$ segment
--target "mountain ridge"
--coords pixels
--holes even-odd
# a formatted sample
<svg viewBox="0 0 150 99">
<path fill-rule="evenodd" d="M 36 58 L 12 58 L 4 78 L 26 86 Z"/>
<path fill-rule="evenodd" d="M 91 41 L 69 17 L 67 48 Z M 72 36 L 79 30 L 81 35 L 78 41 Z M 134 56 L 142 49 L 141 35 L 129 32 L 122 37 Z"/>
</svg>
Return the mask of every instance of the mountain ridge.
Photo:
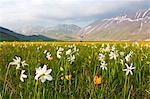
<svg viewBox="0 0 150 99">
<path fill-rule="evenodd" d="M 38 35 L 37 34 L 43 35 L 47 37 L 50 37 L 56 39 L 62 40 L 66 41 L 64 40 L 69 40 L 73 38 L 74 38 L 74 34 L 78 32 L 78 31 L 82 28 L 78 26 L 73 24 L 60 24 L 56 25 L 44 27 L 40 26 L 29 26 L 28 28 L 28 26 L 20 28 L 19 27 L 16 31 L 20 32 L 20 33 L 28 35 L 34 34 Z"/>
<path fill-rule="evenodd" d="M 150 8 L 148 9 L 147 9 L 142 12 L 140 11 L 135 13 L 137 14 L 135 15 L 133 19 L 132 17 L 126 15 L 124 16 L 118 16 L 108 19 L 99 20 L 81 29 L 77 35 L 79 36 L 81 40 L 114 40 L 145 40 L 150 38 L 149 36 L 150 34 Z"/>
</svg>

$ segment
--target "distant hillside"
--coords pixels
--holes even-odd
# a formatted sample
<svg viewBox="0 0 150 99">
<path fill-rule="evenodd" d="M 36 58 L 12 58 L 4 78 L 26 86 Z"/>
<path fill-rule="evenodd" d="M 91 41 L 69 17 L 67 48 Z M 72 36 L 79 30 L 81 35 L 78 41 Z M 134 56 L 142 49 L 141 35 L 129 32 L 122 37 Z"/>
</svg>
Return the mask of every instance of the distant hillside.
<svg viewBox="0 0 150 99">
<path fill-rule="evenodd" d="M 7 29 L 3 27 L 0 27 L 0 41 L 56 41 L 56 39 L 52 39 L 41 35 L 34 35 L 28 36 L 20 34 L 17 33 L 11 30 Z"/>
<path fill-rule="evenodd" d="M 38 34 L 53 38 L 61 40 L 71 40 L 76 38 L 75 35 L 77 33 L 82 29 L 78 26 L 73 24 L 60 24 L 58 25 L 50 26 L 46 27 L 38 26 L 24 26 L 17 29 L 16 31 L 20 33 L 29 35 Z"/>
<path fill-rule="evenodd" d="M 79 36 L 81 40 L 85 40 L 100 41 L 118 40 L 128 40 L 132 41 L 139 40 L 146 40 L 150 39 L 150 7 L 149 9 L 141 10 L 132 14 L 133 15 L 118 16 L 108 19 L 99 20 L 85 27 L 80 30 L 77 36 Z"/>
</svg>

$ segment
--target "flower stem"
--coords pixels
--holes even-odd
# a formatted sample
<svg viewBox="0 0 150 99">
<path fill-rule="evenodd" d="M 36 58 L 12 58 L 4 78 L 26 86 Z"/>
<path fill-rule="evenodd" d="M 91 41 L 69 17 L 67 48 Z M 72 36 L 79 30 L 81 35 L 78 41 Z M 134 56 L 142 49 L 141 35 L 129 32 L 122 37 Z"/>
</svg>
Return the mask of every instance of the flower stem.
<svg viewBox="0 0 150 99">
<path fill-rule="evenodd" d="M 43 86 L 43 99 L 45 99 L 45 86 Z"/>
<path fill-rule="evenodd" d="M 126 89 L 127 81 L 127 75 L 125 78 L 124 91 L 124 99 L 126 99 L 126 91 L 127 87 Z"/>
<path fill-rule="evenodd" d="M 38 81 L 37 79 L 35 86 L 34 97 L 34 99 L 36 99 L 37 93 Z"/>
<path fill-rule="evenodd" d="M 5 90 L 6 85 L 7 77 L 9 71 L 10 65 L 8 65 L 5 77 L 3 86 L 2 95 L 3 98 Z"/>
</svg>

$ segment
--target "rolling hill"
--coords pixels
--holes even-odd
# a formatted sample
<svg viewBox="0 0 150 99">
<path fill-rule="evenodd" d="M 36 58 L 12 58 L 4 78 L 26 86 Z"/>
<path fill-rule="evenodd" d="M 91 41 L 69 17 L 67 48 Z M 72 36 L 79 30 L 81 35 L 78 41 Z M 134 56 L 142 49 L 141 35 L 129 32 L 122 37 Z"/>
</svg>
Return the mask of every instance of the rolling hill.
<svg viewBox="0 0 150 99">
<path fill-rule="evenodd" d="M 42 35 L 34 35 L 28 36 L 17 33 L 11 30 L 7 29 L 3 27 L 0 27 L 0 41 L 56 41 L 56 39 L 52 39 L 44 36 Z"/>
</svg>

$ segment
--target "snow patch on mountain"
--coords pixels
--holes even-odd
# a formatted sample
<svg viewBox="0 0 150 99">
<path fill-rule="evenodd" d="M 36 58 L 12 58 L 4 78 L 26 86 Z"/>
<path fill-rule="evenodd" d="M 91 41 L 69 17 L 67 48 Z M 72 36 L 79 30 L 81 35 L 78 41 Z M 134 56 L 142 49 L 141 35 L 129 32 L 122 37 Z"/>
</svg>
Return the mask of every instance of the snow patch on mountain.
<svg viewBox="0 0 150 99">
<path fill-rule="evenodd" d="M 123 35 L 129 34 L 130 36 L 130 34 L 137 35 L 137 37 L 143 36 L 144 37 L 146 35 L 150 34 L 149 28 L 150 24 L 150 8 L 145 10 L 144 10 L 140 10 L 134 13 L 136 14 L 131 13 L 133 14 L 132 15 L 128 15 L 118 16 L 107 19 L 99 20 L 83 28 L 79 31 L 78 35 L 82 36 L 82 38 L 88 38 L 86 37 L 90 38 L 90 36 L 91 36 L 95 37 L 94 36 L 95 34 L 98 35 L 99 35 L 100 37 L 101 33 L 107 32 L 104 34 L 102 34 L 102 36 L 107 35 L 111 35 L 111 33 L 116 33 L 114 32 L 120 33 L 119 32 L 123 33 L 127 33 Z M 96 36 L 96 37 L 97 39 L 98 37 Z M 144 33 L 143 35 L 141 34 Z M 94 33 L 95 33 L 94 35 L 93 33 Z M 117 34 L 119 35 L 121 34 Z M 110 34 L 107 34 L 108 33 Z M 136 39 L 136 36 L 135 37 Z"/>
</svg>

